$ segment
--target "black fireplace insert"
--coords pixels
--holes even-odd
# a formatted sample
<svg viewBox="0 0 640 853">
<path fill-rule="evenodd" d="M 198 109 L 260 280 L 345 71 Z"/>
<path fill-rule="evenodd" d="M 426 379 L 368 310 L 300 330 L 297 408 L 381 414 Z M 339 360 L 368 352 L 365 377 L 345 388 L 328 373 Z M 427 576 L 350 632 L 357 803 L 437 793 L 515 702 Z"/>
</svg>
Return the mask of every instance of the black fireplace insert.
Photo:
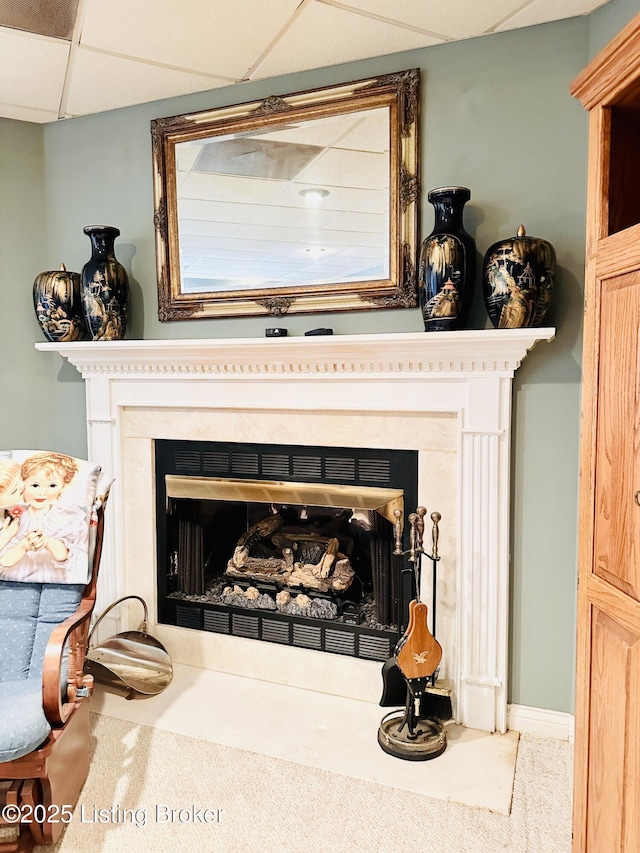
<svg viewBox="0 0 640 853">
<path fill-rule="evenodd" d="M 162 623 L 380 661 L 388 659 L 407 624 L 408 604 L 415 592 L 413 573 L 402 556 L 395 555 L 394 525 L 417 505 L 417 451 L 220 442 L 155 440 L 158 595 L 158 620 Z"/>
</svg>

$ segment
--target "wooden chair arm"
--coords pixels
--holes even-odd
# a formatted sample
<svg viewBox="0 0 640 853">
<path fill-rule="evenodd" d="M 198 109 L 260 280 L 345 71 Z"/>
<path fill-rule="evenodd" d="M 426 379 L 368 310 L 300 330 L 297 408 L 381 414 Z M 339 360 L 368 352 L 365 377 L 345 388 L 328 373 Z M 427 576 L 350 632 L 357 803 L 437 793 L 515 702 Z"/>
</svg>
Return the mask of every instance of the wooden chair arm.
<svg viewBox="0 0 640 853">
<path fill-rule="evenodd" d="M 52 726 L 64 724 L 75 707 L 75 691 L 81 684 L 86 653 L 90 619 L 94 606 L 94 600 L 83 598 L 75 612 L 52 631 L 45 651 L 42 676 L 43 694 L 43 709 L 46 717 Z M 61 682 L 62 674 L 63 654 L 68 641 L 68 654 L 67 701 L 63 701 L 63 686 Z"/>
<path fill-rule="evenodd" d="M 42 675 L 43 697 L 43 709 L 46 717 L 52 726 L 58 726 L 66 722 L 76 705 L 76 690 L 82 686 L 84 666 L 87 651 L 89 630 L 89 621 L 95 606 L 97 578 L 101 557 L 104 526 L 104 513 L 109 491 L 108 487 L 100 498 L 97 513 L 97 525 L 96 540 L 91 577 L 83 592 L 83 596 L 75 612 L 53 629 L 45 650 Z M 61 683 L 64 646 L 68 646 L 68 673 L 66 689 L 66 701 L 63 701 L 63 687 Z"/>
</svg>

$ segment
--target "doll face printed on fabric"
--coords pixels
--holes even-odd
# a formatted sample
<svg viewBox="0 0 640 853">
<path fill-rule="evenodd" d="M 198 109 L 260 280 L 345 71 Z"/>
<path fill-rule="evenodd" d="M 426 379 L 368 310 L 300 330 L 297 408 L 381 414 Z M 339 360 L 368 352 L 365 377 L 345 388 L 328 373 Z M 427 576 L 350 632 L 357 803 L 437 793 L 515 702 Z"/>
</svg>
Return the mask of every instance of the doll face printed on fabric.
<svg viewBox="0 0 640 853">
<path fill-rule="evenodd" d="M 24 481 L 23 497 L 31 513 L 39 513 L 48 511 L 59 497 L 65 486 L 62 476 L 58 475 L 55 471 L 42 468 Z"/>
</svg>

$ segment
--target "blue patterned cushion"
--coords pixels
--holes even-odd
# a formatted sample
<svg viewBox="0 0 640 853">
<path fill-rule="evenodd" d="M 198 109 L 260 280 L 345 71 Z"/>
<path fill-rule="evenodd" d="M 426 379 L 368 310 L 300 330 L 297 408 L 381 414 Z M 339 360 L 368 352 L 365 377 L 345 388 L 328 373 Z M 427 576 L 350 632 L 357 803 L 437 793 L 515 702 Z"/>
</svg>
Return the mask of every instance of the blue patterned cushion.
<svg viewBox="0 0 640 853">
<path fill-rule="evenodd" d="M 63 584 L 33 584 L 10 581 L 0 581 L 0 682 L 31 677 L 40 678 L 46 645 L 53 628 L 75 612 L 82 596 L 83 586 Z"/>
<path fill-rule="evenodd" d="M 29 677 L 41 677 L 45 651 L 51 633 L 55 627 L 75 612 L 81 600 L 84 585 L 59 584 L 42 584 L 37 621 L 29 670 Z"/>
<path fill-rule="evenodd" d="M 0 762 L 5 762 L 27 755 L 44 741 L 50 732 L 50 727 L 42 708 L 42 687 L 41 678 L 17 679 L 3 683 L 0 695 Z"/>
<path fill-rule="evenodd" d="M 41 584 L 29 584 L 10 581 L 0 581 L 0 681 L 28 677 L 37 623 L 41 588 Z"/>
<path fill-rule="evenodd" d="M 0 724 L 0 763 L 26 755 L 43 742 L 51 729 L 42 709 L 42 668 L 45 650 L 52 630 L 76 610 L 82 596 L 84 586 L 63 584 L 33 584 L 10 581 L 0 581 Z M 63 662 L 62 684 L 66 683 L 66 669 Z"/>
</svg>

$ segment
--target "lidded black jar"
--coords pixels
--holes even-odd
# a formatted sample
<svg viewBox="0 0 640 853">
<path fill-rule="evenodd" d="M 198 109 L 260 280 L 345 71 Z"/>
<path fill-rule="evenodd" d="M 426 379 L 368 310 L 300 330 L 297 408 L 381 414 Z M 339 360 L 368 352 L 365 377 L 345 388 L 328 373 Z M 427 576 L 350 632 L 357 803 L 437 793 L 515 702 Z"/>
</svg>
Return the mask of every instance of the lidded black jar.
<svg viewBox="0 0 640 853">
<path fill-rule="evenodd" d="M 495 328 L 517 328 L 541 326 L 551 302 L 554 289 L 556 254 L 553 245 L 545 239 L 527 236 L 524 226 L 520 225 L 515 236 L 493 244 L 486 252 L 483 265 L 483 296 L 488 315 Z"/>
</svg>

